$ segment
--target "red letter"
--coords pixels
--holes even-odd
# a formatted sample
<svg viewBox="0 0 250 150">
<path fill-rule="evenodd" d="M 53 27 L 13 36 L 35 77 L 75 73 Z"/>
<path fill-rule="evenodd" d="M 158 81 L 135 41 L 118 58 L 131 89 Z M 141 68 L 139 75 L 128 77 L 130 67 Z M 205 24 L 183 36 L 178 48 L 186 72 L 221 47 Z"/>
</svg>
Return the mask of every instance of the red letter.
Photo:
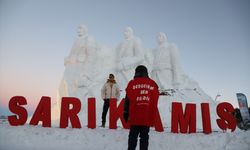
<svg viewBox="0 0 250 150">
<path fill-rule="evenodd" d="M 229 103 L 225 102 L 221 103 L 217 106 L 217 115 L 222 119 L 218 119 L 216 120 L 218 125 L 222 130 L 231 129 L 231 133 L 232 132 L 235 130 L 236 126 L 236 120 L 232 114 L 232 113 L 234 110 L 233 106 Z"/>
<path fill-rule="evenodd" d="M 61 105 L 61 109 L 60 124 L 60 128 L 64 128 L 68 127 L 68 119 L 70 119 L 72 126 L 72 128 L 81 128 L 80 120 L 79 119 L 77 115 L 79 112 L 81 108 L 81 103 L 79 99 L 78 98 L 70 97 L 63 97 L 62 100 Z M 70 110 L 70 103 L 72 107 Z"/>
<path fill-rule="evenodd" d="M 25 108 L 20 106 L 21 105 L 26 105 L 27 103 L 26 99 L 24 98 L 26 97 L 19 96 L 15 96 L 11 98 L 9 102 L 9 110 L 13 113 L 18 114 L 17 115 L 16 115 L 8 116 L 8 120 L 10 124 L 10 125 L 15 126 L 20 125 L 24 125 L 27 119 L 28 115 L 28 114 Z M 19 116 L 19 120 L 17 116 L 18 115 Z"/>
<path fill-rule="evenodd" d="M 155 125 L 153 126 L 155 126 L 155 130 L 159 132 L 163 132 L 164 130 L 161 119 L 160 114 L 158 108 L 157 109 L 155 121 Z"/>
<path fill-rule="evenodd" d="M 88 98 L 88 128 L 92 128 L 92 129 L 96 128 L 96 109 L 95 98 Z"/>
<path fill-rule="evenodd" d="M 203 126 L 203 133 L 208 134 L 210 134 L 212 131 L 211 126 L 211 122 L 209 108 L 209 104 L 207 103 L 201 103 L 202 120 Z"/>
<path fill-rule="evenodd" d="M 40 101 L 36 109 L 30 122 L 30 125 L 37 125 L 39 121 L 42 121 L 42 126 L 45 127 L 51 127 L 51 99 L 52 98 L 43 96 Z"/>
<path fill-rule="evenodd" d="M 188 128 L 189 126 L 189 133 L 196 133 L 196 104 L 186 104 L 185 114 L 183 114 L 182 103 L 174 102 L 172 104 L 172 117 L 171 128 L 171 132 L 176 133 L 178 133 L 178 123 L 180 126 L 180 132 L 183 133 L 187 133 Z"/>
<path fill-rule="evenodd" d="M 125 100 L 123 98 L 119 105 L 117 109 L 117 100 L 115 99 L 110 99 L 110 111 L 109 116 L 110 114 L 109 119 L 110 117 L 109 122 L 109 128 L 112 129 L 117 129 L 117 121 L 120 117 L 121 123 L 122 121 L 123 128 L 128 129 L 129 129 L 129 124 L 125 122 L 124 118 L 123 117 L 123 108 Z"/>
</svg>

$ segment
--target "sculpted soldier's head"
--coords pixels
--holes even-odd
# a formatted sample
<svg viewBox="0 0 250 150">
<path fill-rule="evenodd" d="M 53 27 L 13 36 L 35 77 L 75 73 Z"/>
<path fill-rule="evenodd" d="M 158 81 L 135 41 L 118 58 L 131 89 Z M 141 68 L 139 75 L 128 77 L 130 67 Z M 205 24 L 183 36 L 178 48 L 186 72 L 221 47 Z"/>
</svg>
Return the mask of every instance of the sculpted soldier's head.
<svg viewBox="0 0 250 150">
<path fill-rule="evenodd" d="M 131 27 L 127 27 L 124 29 L 124 33 L 123 31 L 125 39 L 129 39 L 133 37 L 133 29 Z"/>
<path fill-rule="evenodd" d="M 79 37 L 87 35 L 88 30 L 86 26 L 87 25 L 82 24 L 78 26 L 80 27 L 77 28 L 77 32 Z"/>
<path fill-rule="evenodd" d="M 161 44 L 165 43 L 167 41 L 167 37 L 166 37 L 165 33 L 161 32 L 159 32 L 157 36 L 158 43 Z"/>
</svg>

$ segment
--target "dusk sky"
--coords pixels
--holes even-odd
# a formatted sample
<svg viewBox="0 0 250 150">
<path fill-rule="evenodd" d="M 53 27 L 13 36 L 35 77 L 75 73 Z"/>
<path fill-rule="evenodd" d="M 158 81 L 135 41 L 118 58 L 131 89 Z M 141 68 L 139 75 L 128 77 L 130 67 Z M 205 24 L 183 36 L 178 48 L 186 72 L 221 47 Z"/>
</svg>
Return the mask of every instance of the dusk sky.
<svg viewBox="0 0 250 150">
<path fill-rule="evenodd" d="M 78 25 L 83 23 L 88 27 L 90 35 L 94 37 L 99 44 L 114 48 L 123 40 L 123 29 L 127 26 L 132 27 L 136 36 L 140 37 L 145 48 L 153 48 L 157 47 L 156 36 L 158 32 L 165 32 L 170 43 L 175 43 L 180 51 L 182 68 L 187 75 L 199 83 L 200 87 L 209 95 L 214 99 L 219 92 L 220 96 L 217 101 L 226 101 L 238 108 L 236 93 L 240 92 L 245 94 L 250 100 L 250 10 L 250 0 L 209 0 L 205 1 L 195 0 L 186 1 L 176 0 L 171 1 L 165 0 L 108 0 L 104 1 L 90 0 L 72 0 L 68 1 L 58 0 L 43 0 L 39 1 L 31 0 L 0 0 L 0 114 L 6 114 L 8 107 L 8 102 L 12 96 L 19 95 L 26 96 L 28 103 L 28 107 L 31 111 L 36 107 L 41 97 L 46 95 L 52 97 L 52 101 L 56 101 L 56 93 L 63 75 L 64 67 L 64 58 L 68 55 L 73 44 L 77 36 L 76 29 Z"/>
</svg>

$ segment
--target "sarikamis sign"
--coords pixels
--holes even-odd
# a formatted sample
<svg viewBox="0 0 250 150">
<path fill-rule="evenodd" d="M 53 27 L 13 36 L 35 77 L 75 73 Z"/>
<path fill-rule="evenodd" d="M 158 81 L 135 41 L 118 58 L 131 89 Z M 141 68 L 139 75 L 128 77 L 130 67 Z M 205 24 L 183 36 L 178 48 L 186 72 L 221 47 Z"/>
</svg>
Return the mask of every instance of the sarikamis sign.
<svg viewBox="0 0 250 150">
<path fill-rule="evenodd" d="M 182 103 L 178 102 L 172 102 L 171 127 L 171 133 L 196 133 L 196 104 L 187 103 L 183 112 L 183 108 Z M 78 98 L 72 97 L 63 97 L 61 102 L 60 125 L 59 123 L 60 128 L 66 128 L 71 123 L 72 128 L 81 128 L 81 124 L 78 115 L 81 109 L 81 102 Z M 13 126 L 24 125 L 27 121 L 28 113 L 24 106 L 27 105 L 27 101 L 25 97 L 21 96 L 15 96 L 10 99 L 9 104 L 9 108 L 11 112 L 15 114 L 8 117 L 9 124 Z M 31 125 L 38 125 L 39 122 L 41 122 L 43 127 L 51 127 L 51 97 L 42 96 L 40 101 L 29 123 Z M 219 104 L 218 103 L 216 110 L 219 117 L 216 121 L 219 128 L 224 131 L 229 129 L 233 132 L 236 128 L 236 120 L 232 113 L 233 113 L 234 109 L 230 103 L 224 102 Z M 117 129 L 117 122 L 120 118 L 123 128 L 128 129 L 130 125 L 129 126 L 129 122 L 125 122 L 123 116 L 123 112 L 124 98 L 117 107 L 117 99 L 110 99 L 109 128 L 112 129 Z M 202 119 L 203 131 L 205 134 L 209 134 L 212 132 L 211 123 L 209 103 L 201 103 L 201 114 Z M 88 128 L 95 129 L 96 127 L 96 102 L 95 98 L 88 98 L 88 115 L 87 124 Z M 162 123 L 161 118 L 159 111 L 156 112 L 156 118 L 154 126 L 156 131 L 163 132 L 164 130 Z"/>
</svg>

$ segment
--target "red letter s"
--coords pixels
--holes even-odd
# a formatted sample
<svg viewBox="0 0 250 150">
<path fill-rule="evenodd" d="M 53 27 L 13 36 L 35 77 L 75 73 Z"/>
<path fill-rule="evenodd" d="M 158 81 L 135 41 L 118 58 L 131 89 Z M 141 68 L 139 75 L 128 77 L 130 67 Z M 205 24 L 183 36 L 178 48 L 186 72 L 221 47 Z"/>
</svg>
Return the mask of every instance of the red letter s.
<svg viewBox="0 0 250 150">
<path fill-rule="evenodd" d="M 26 99 L 24 98 L 26 97 L 20 96 L 15 96 L 11 98 L 9 102 L 9 110 L 13 113 L 18 114 L 16 115 L 8 116 L 8 120 L 10 124 L 10 125 L 14 126 L 23 125 L 25 124 L 28 116 L 27 110 L 23 107 L 20 106 L 22 105 L 26 105 L 27 103 Z M 18 115 L 19 117 L 19 118 L 17 117 Z"/>
<path fill-rule="evenodd" d="M 221 103 L 217 106 L 217 112 L 218 116 L 222 119 L 218 119 L 216 120 L 218 125 L 222 130 L 231 129 L 231 133 L 232 132 L 235 130 L 236 126 L 236 121 L 233 115 L 232 114 L 232 113 L 234 110 L 233 106 L 229 103 L 225 102 Z"/>
</svg>

